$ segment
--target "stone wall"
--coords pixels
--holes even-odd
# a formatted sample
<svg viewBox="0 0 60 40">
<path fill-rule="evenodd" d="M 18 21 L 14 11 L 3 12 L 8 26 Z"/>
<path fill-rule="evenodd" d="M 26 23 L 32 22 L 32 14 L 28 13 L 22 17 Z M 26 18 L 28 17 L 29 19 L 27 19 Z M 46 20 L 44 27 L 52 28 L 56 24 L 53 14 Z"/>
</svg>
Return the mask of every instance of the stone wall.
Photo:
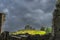
<svg viewBox="0 0 60 40">
<path fill-rule="evenodd" d="M 58 0 L 56 6 L 56 8 L 53 14 L 53 22 L 54 34 L 54 39 L 52 40 L 60 40 L 60 0 Z"/>
</svg>

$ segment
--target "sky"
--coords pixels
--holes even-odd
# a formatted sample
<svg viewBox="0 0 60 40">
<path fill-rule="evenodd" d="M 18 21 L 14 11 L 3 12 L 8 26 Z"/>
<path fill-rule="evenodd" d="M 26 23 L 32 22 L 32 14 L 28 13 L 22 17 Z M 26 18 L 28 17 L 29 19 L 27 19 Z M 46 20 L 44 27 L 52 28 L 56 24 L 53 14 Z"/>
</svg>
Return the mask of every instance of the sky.
<svg viewBox="0 0 60 40">
<path fill-rule="evenodd" d="M 25 25 L 28 24 L 32 26 L 33 28 L 40 29 L 41 26 L 46 26 L 51 27 L 52 25 L 52 21 L 53 15 L 52 15 L 55 8 L 56 0 L 0 0 L 0 12 L 7 14 L 6 15 L 6 20 L 3 25 L 2 27 L 3 31 L 7 31 L 11 32 L 19 30 L 24 29 Z"/>
</svg>

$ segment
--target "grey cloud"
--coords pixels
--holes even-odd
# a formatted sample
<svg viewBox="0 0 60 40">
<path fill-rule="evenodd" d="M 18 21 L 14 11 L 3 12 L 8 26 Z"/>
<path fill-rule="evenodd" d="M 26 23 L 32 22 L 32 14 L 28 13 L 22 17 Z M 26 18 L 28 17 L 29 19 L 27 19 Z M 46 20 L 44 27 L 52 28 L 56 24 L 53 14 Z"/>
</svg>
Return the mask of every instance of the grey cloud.
<svg viewBox="0 0 60 40">
<path fill-rule="evenodd" d="M 30 24 L 31 25 L 37 29 L 39 28 L 43 25 L 41 24 L 48 26 L 50 25 L 51 27 L 52 21 L 52 11 L 54 10 L 55 4 L 56 3 L 55 0 L 7 0 L 9 1 L 5 0 L 0 0 L 1 3 L 0 4 L 3 6 L 5 7 L 1 7 L 0 5 L 0 10 L 6 13 L 7 12 L 7 16 L 5 24 L 3 28 L 4 28 L 4 30 L 10 31 L 14 30 L 12 31 L 16 31 L 20 29 L 23 29 L 26 24 Z M 4 5 L 2 5 L 2 4 L 3 4 Z M 2 8 L 2 9 L 1 10 L 1 8 Z M 8 9 L 9 10 L 7 10 L 7 9 Z M 37 25 L 37 28 L 36 27 Z"/>
</svg>

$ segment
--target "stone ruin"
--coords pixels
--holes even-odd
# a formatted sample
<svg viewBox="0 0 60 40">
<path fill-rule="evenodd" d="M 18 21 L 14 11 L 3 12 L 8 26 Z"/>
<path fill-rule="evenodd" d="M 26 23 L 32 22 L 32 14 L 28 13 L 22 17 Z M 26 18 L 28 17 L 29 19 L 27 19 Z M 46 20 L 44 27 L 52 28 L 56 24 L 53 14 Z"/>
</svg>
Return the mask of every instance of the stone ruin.
<svg viewBox="0 0 60 40">
<path fill-rule="evenodd" d="M 60 0 L 57 0 L 56 7 L 55 11 L 54 9 L 53 18 L 53 24 L 54 36 L 53 40 L 60 40 Z"/>
</svg>

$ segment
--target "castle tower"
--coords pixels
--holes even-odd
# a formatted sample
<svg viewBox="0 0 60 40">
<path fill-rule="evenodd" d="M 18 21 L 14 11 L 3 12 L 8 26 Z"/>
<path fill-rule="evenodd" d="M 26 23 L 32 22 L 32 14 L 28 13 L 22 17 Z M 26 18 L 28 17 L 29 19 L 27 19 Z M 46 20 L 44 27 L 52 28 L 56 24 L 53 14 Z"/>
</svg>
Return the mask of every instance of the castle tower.
<svg viewBox="0 0 60 40">
<path fill-rule="evenodd" d="M 1 32 L 2 25 L 5 20 L 5 14 L 4 13 L 0 13 L 0 34 Z"/>
</svg>

